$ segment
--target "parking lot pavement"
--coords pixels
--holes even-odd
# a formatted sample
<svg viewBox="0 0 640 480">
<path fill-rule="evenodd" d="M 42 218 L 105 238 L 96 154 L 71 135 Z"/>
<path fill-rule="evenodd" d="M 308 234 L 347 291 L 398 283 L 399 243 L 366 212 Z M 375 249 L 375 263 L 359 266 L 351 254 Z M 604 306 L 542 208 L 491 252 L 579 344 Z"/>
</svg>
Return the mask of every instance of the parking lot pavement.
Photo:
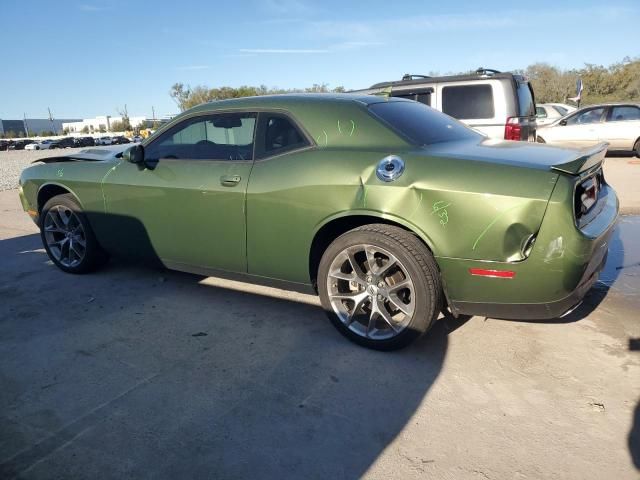
<svg viewBox="0 0 640 480">
<path fill-rule="evenodd" d="M 313 296 L 113 262 L 95 275 L 75 276 L 62 273 L 47 260 L 34 225 L 21 211 L 15 190 L 0 194 L 0 478 L 323 478 L 402 478 L 503 479 L 507 478 L 632 479 L 640 472 L 640 352 L 633 338 L 640 337 L 640 218 L 624 216 L 614 237 L 606 271 L 581 308 L 566 318 L 548 322 L 516 322 L 480 318 L 440 320 L 430 334 L 401 352 L 375 353 L 347 342 L 330 325 Z"/>
</svg>

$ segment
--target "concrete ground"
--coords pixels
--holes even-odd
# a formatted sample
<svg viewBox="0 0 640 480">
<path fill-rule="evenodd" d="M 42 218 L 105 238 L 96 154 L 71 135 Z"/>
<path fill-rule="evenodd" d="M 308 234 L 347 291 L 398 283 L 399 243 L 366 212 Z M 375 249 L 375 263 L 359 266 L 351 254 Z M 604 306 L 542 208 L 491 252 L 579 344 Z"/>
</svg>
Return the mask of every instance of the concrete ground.
<svg viewBox="0 0 640 480">
<path fill-rule="evenodd" d="M 439 321 L 429 335 L 403 351 L 392 353 L 373 352 L 348 343 L 328 322 L 315 297 L 216 279 L 112 263 L 98 273 L 80 277 L 62 273 L 48 261 L 34 225 L 21 210 L 15 189 L 0 194 L 0 478 L 48 479 L 103 478 L 312 478 L 563 479 L 631 479 L 640 477 L 640 217 L 623 217 L 613 241 L 606 271 L 581 308 L 565 319 L 547 322 L 519 322 L 478 318 Z"/>
</svg>

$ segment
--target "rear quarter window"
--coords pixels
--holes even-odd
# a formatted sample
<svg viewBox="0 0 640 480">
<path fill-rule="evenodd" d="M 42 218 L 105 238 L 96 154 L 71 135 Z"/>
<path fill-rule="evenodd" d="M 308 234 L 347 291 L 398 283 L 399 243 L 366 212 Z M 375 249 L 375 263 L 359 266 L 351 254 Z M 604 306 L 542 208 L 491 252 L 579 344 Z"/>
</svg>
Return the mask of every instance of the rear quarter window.
<svg viewBox="0 0 640 480">
<path fill-rule="evenodd" d="M 426 145 L 443 142 L 477 138 L 483 138 L 480 134 L 454 119 L 432 108 L 414 101 L 390 101 L 373 104 L 369 106 L 370 112 L 396 131 L 417 145 Z"/>
<path fill-rule="evenodd" d="M 442 111 L 451 116 L 458 119 L 487 119 L 494 118 L 495 114 L 493 89 L 488 83 L 481 85 L 448 86 L 442 88 Z"/>
</svg>

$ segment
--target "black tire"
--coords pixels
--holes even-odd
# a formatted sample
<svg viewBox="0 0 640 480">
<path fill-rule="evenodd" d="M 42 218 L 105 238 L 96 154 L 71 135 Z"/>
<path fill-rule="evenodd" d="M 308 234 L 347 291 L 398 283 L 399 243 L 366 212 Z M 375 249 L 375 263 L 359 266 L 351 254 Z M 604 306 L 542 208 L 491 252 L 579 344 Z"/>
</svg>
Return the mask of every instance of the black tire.
<svg viewBox="0 0 640 480">
<path fill-rule="evenodd" d="M 640 158 L 640 139 L 638 139 L 635 144 L 634 147 L 634 149 L 636 157 Z"/>
<path fill-rule="evenodd" d="M 40 214 L 40 227 L 41 239 L 48 255 L 52 262 L 59 268 L 67 273 L 82 274 L 91 272 L 102 266 L 108 260 L 108 256 L 99 244 L 85 214 L 83 212 L 77 200 L 70 194 L 64 194 L 53 197 L 45 203 Z M 72 212 L 82 226 L 83 239 L 85 243 L 83 258 L 74 264 L 65 265 L 52 250 L 48 243 L 45 230 L 45 225 L 48 214 L 50 210 L 59 208 L 63 210 Z M 61 238 L 65 234 L 59 234 Z"/>
<path fill-rule="evenodd" d="M 545 144 L 546 143 L 544 139 L 542 139 L 544 138 L 538 135 L 536 138 L 536 142 L 541 144 Z"/>
<path fill-rule="evenodd" d="M 352 341 L 362 346 L 373 349 L 387 351 L 403 348 L 430 329 L 438 317 L 443 305 L 443 295 L 439 270 L 431 252 L 415 235 L 399 227 L 382 224 L 370 224 L 346 232 L 331 243 L 324 253 L 320 262 L 317 282 L 319 294 L 323 308 L 334 325 L 342 334 Z M 412 281 L 415 292 L 413 296 L 414 308 L 409 322 L 405 328 L 390 339 L 371 339 L 355 332 L 341 320 L 334 310 L 329 297 L 329 277 L 329 270 L 332 263 L 345 249 L 360 245 L 369 245 L 383 249 L 395 256 Z"/>
</svg>

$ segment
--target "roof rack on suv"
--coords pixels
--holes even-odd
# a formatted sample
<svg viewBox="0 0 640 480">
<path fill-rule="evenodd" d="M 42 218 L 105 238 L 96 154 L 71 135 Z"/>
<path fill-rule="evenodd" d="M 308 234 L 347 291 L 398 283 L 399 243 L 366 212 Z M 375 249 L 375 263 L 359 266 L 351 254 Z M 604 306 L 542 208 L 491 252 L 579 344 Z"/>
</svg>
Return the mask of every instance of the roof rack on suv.
<svg viewBox="0 0 640 480">
<path fill-rule="evenodd" d="M 476 71 L 475 73 L 479 75 L 485 75 L 489 76 L 502 73 L 502 72 L 499 71 L 494 69 L 488 69 L 483 67 L 479 67 Z"/>
<path fill-rule="evenodd" d="M 403 81 L 410 80 L 417 78 L 423 78 L 421 79 L 431 78 L 431 77 L 426 75 L 410 74 L 404 74 L 402 78 Z"/>
</svg>

